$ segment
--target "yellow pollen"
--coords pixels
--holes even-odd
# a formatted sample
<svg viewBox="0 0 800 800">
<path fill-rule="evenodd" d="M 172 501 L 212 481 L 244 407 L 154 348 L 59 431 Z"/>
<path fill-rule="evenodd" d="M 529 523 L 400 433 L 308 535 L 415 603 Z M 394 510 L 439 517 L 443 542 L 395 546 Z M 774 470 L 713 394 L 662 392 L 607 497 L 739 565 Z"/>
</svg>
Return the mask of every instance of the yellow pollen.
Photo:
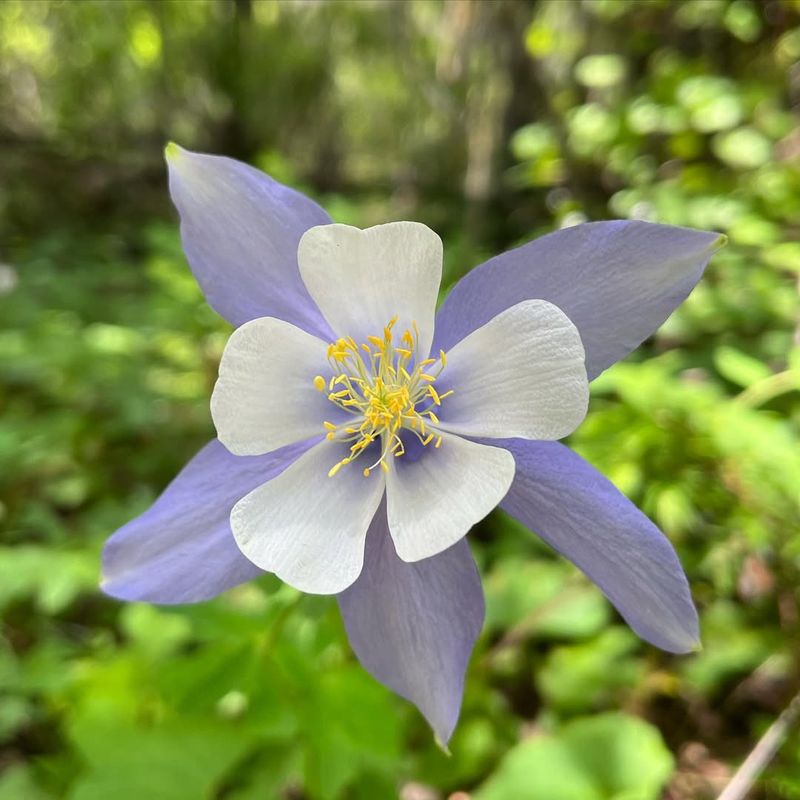
<svg viewBox="0 0 800 800">
<path fill-rule="evenodd" d="M 399 341 L 395 344 L 394 326 L 398 320 L 394 316 L 384 328 L 381 336 L 367 336 L 365 343 L 357 344 L 352 337 L 340 338 L 330 344 L 326 352 L 333 375 L 327 382 L 320 374 L 313 379 L 314 387 L 321 392 L 327 391 L 327 399 L 348 415 L 347 423 L 323 422 L 327 439 L 348 444 L 349 454 L 331 468 L 328 474 L 332 478 L 343 467 L 363 454 L 373 442 L 380 441 L 380 453 L 376 461 L 361 472 L 367 478 L 378 465 L 385 473 L 389 469 L 387 461 L 388 456 L 401 457 L 407 451 L 401 434 L 405 431 L 416 437 L 424 447 L 435 441 L 434 447 L 440 447 L 443 439 L 437 430 L 429 431 L 430 424 L 438 425 L 439 419 L 432 409 L 441 405 L 443 400 L 454 392 L 450 389 L 440 395 L 433 386 L 445 367 L 446 359 L 444 351 L 439 351 L 439 358 L 417 359 L 419 348 L 419 331 L 415 322 L 398 337 Z"/>
</svg>

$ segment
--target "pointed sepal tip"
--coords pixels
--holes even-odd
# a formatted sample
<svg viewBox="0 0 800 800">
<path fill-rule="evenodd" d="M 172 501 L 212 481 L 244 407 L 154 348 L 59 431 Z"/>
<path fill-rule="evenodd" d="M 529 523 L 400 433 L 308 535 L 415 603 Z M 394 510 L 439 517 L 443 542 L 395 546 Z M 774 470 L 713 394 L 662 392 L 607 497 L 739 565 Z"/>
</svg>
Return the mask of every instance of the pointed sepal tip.
<svg viewBox="0 0 800 800">
<path fill-rule="evenodd" d="M 179 145 L 172 141 L 171 141 L 166 144 L 164 151 L 165 157 L 167 161 L 168 161 L 177 159 L 184 151 Z"/>
</svg>

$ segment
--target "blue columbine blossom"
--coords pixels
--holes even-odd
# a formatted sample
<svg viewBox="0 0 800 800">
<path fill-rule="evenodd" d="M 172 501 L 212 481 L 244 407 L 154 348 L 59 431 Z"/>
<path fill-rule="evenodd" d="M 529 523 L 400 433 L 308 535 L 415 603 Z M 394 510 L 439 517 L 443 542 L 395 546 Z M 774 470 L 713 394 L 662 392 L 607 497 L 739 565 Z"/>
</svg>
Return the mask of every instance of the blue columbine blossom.
<svg viewBox="0 0 800 800">
<path fill-rule="evenodd" d="M 419 223 L 397 222 L 362 230 L 334 223 L 316 203 L 239 161 L 188 152 L 172 144 L 167 149 L 171 194 L 181 216 L 182 241 L 190 264 L 211 306 L 236 327 L 223 355 L 210 407 L 218 435 L 195 456 L 149 510 L 113 535 L 105 547 L 103 590 L 120 599 L 167 603 L 199 602 L 269 570 L 302 591 L 336 595 L 351 645 L 366 670 L 420 708 L 442 743 L 448 741 L 458 718 L 467 663 L 484 618 L 481 583 L 464 534 L 498 504 L 583 570 L 597 584 L 639 636 L 670 652 L 687 652 L 698 644 L 697 617 L 683 570 L 668 539 L 609 482 L 558 440 L 574 430 L 586 414 L 589 381 L 641 344 L 686 297 L 723 238 L 713 233 L 634 221 L 585 224 L 557 232 L 491 259 L 461 279 L 436 313 L 443 247 L 435 233 Z"/>
</svg>

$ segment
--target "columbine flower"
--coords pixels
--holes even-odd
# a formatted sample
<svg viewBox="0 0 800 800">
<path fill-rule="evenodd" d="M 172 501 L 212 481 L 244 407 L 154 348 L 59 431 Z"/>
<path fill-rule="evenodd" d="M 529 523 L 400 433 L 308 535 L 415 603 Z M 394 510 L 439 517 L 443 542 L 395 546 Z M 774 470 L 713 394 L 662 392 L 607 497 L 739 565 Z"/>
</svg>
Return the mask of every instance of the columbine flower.
<svg viewBox="0 0 800 800">
<path fill-rule="evenodd" d="M 211 306 L 237 327 L 226 346 L 210 407 L 219 438 L 202 449 L 149 510 L 114 534 L 104 550 L 104 591 L 121 599 L 168 603 L 200 602 L 268 570 L 306 593 L 336 594 L 350 642 L 366 670 L 421 709 L 441 741 L 448 741 L 458 717 L 467 662 L 483 621 L 484 605 L 479 577 L 464 537 L 468 530 L 498 504 L 593 578 L 637 634 L 665 650 L 684 653 L 697 645 L 697 618 L 684 574 L 669 541 L 611 483 L 557 440 L 571 432 L 585 416 L 589 381 L 637 346 L 663 322 L 694 286 L 721 238 L 716 234 L 640 222 L 599 222 L 562 230 L 492 259 L 463 278 L 435 312 L 442 262 L 442 241 L 425 225 L 400 221 L 363 230 L 336 224 L 312 201 L 236 160 L 189 153 L 171 144 L 167 151 L 172 197 L 180 213 L 184 250 Z"/>
</svg>

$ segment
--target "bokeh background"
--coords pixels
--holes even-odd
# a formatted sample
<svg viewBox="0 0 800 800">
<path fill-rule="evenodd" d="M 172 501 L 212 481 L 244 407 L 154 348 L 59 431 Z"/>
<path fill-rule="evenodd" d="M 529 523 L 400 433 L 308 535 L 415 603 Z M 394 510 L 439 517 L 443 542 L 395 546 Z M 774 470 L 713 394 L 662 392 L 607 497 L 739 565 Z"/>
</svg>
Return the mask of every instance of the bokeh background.
<svg viewBox="0 0 800 800">
<path fill-rule="evenodd" d="M 766 728 L 800 690 L 800 343 L 798 339 L 800 251 L 800 4 L 795 0 L 572 0 L 416 1 L 129 0 L 66 2 L 3 0 L 0 7 L 0 791 L 1 800 L 339 800 L 637 800 L 714 798 Z M 569 441 L 661 526 L 681 553 L 701 613 L 704 650 L 675 658 L 640 642 L 587 580 L 511 520 L 495 512 L 470 535 L 485 581 L 489 616 L 469 671 L 463 715 L 448 758 L 439 751 L 419 714 L 364 674 L 349 650 L 333 600 L 302 596 L 268 577 L 201 606 L 172 608 L 114 602 L 98 592 L 98 556 L 105 536 L 145 508 L 212 432 L 207 403 L 229 327 L 206 306 L 180 251 L 175 213 L 169 204 L 162 151 L 166 141 L 244 159 L 320 200 L 337 220 L 363 226 L 394 219 L 424 220 L 446 241 L 445 288 L 487 256 L 551 230 L 589 220 L 637 218 L 717 230 L 731 239 L 691 297 L 654 338 L 595 382 L 589 418 Z M 794 732 L 749 798 L 800 798 L 800 735 Z"/>
</svg>

